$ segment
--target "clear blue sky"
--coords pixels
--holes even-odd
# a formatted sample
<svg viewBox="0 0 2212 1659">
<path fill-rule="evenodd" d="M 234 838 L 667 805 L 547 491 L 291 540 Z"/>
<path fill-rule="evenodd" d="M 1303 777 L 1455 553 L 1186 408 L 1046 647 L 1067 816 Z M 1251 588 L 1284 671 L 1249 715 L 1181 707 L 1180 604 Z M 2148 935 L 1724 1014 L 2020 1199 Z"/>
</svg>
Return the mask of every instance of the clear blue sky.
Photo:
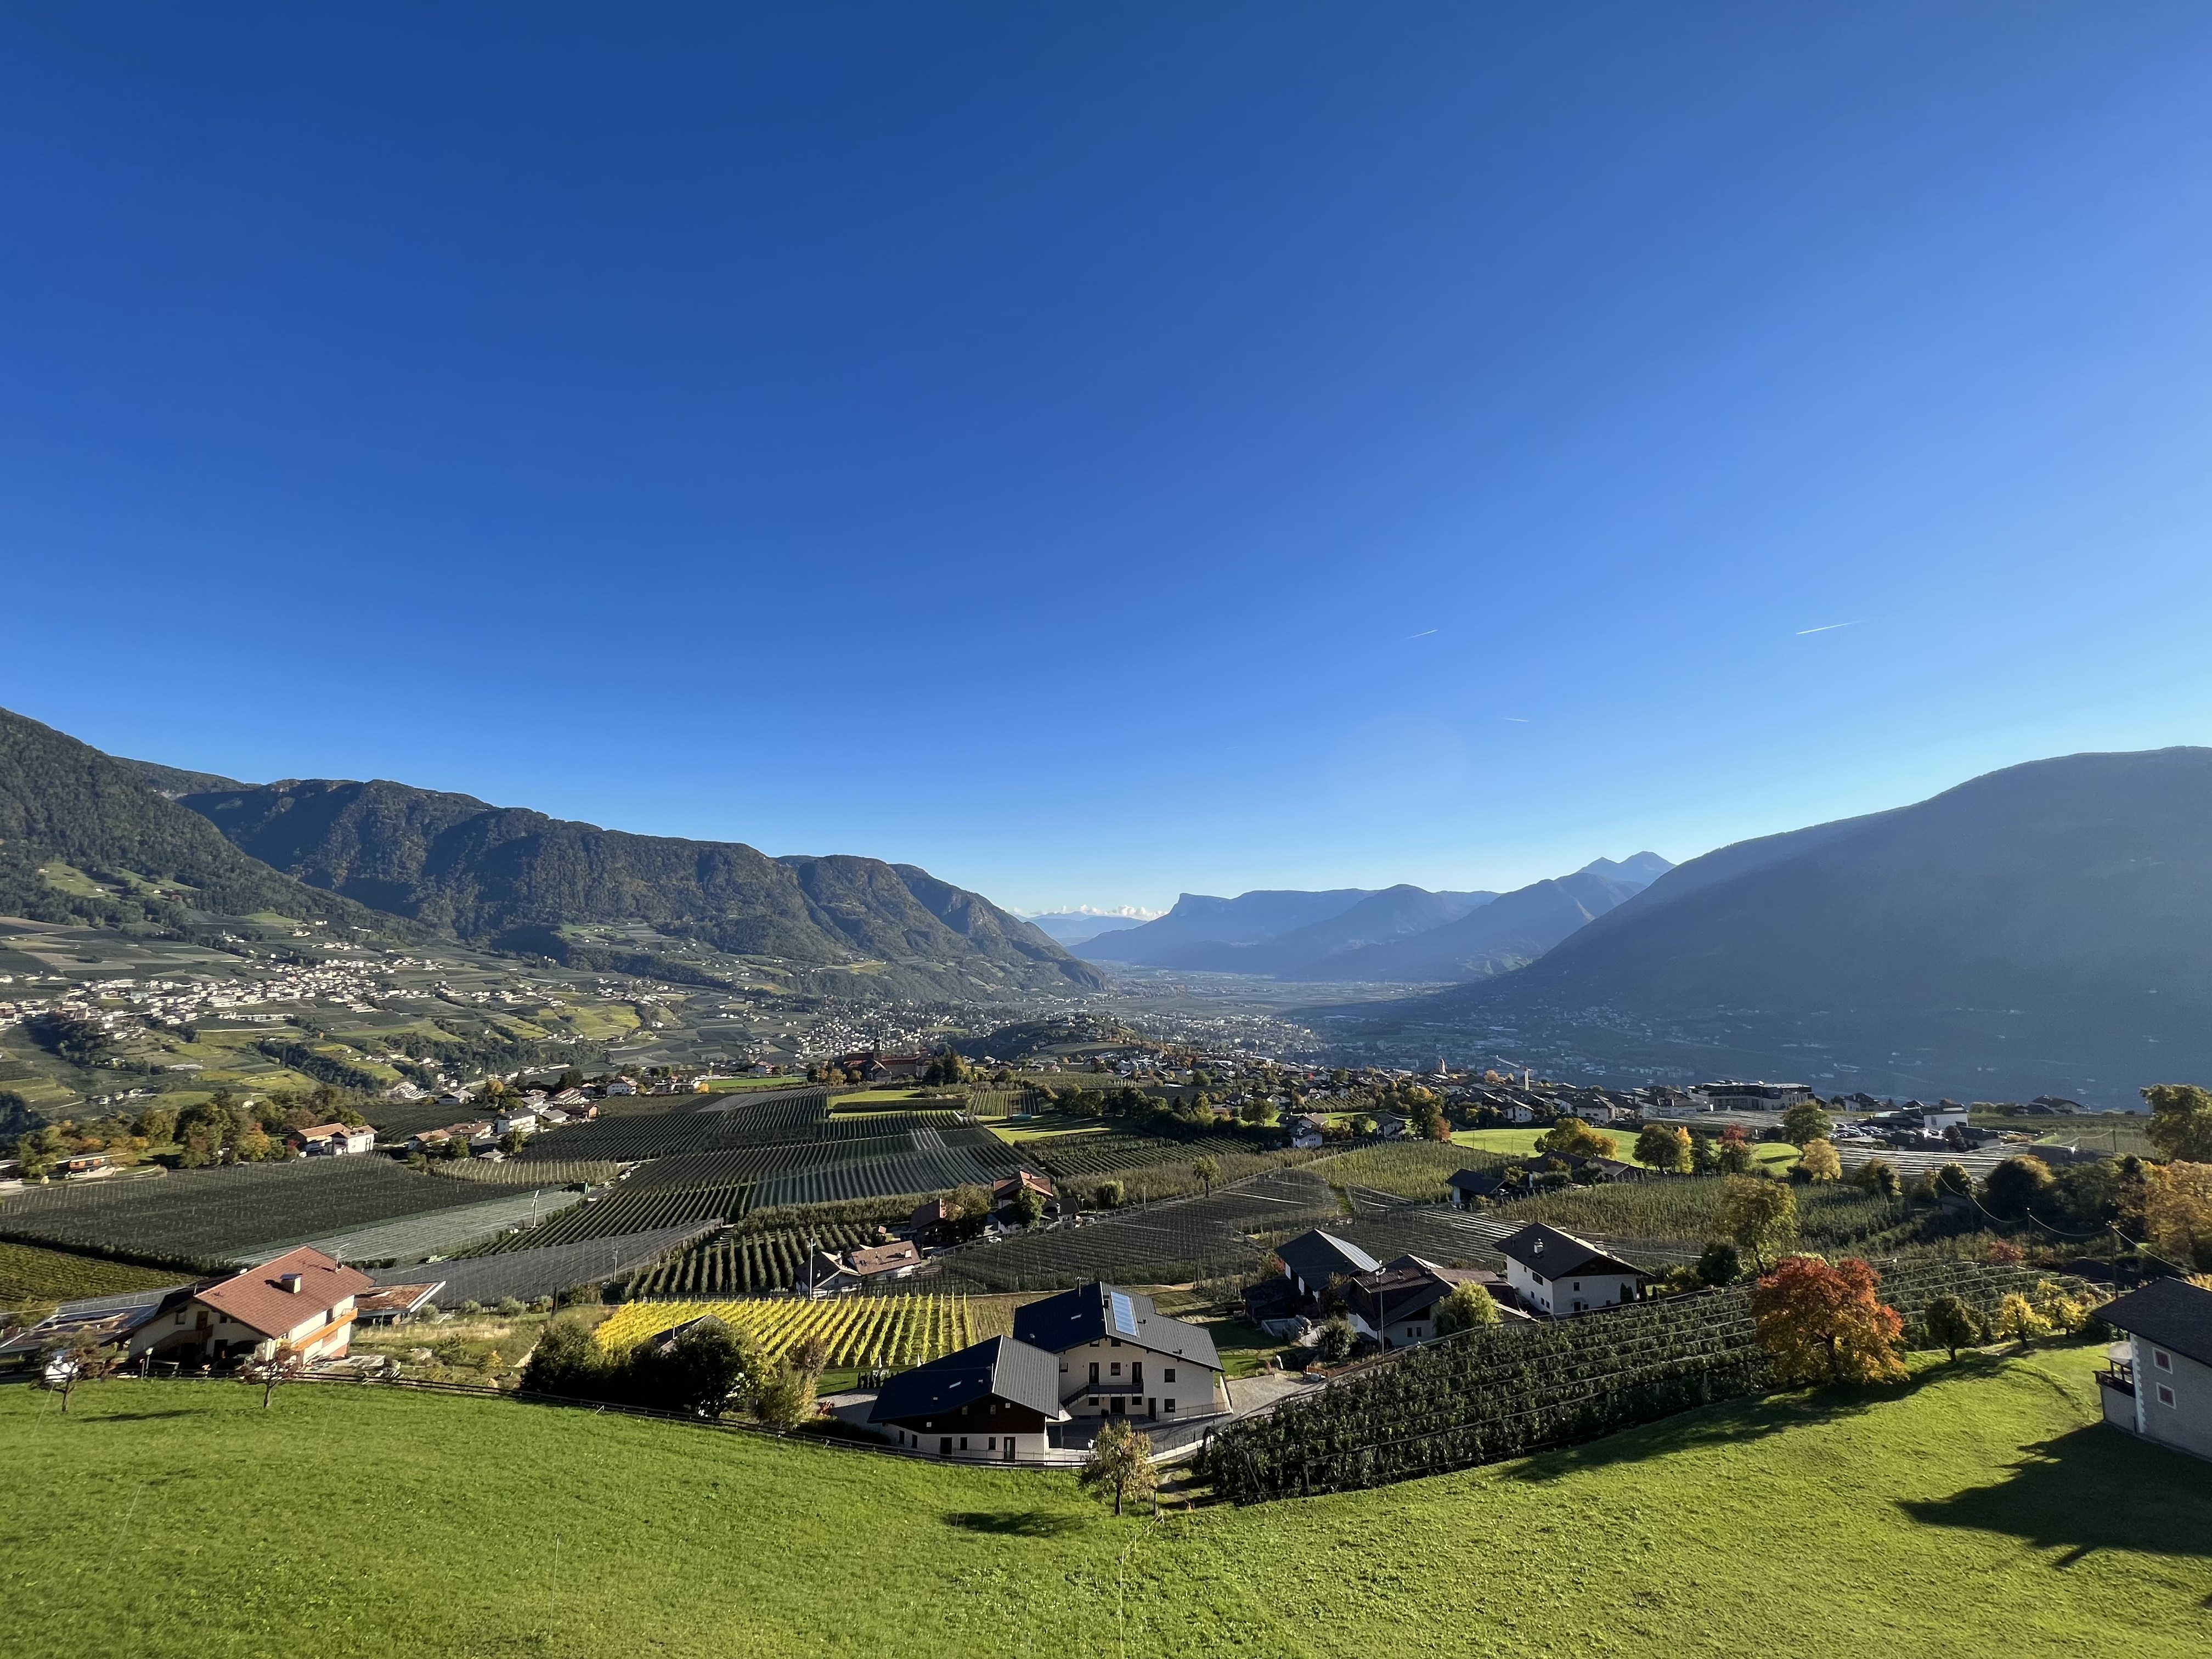
<svg viewBox="0 0 2212 1659">
<path fill-rule="evenodd" d="M 2061 751 L 2212 741 L 2212 9 L 2008 2 L 1991 5 L 13 6 L 0 19 L 0 561 L 7 602 L 0 702 L 111 750 L 247 777 L 386 775 L 626 828 L 912 860 L 1026 909 L 1279 885 L 1508 885 L 1647 846 L 1679 859 L 1735 838 L 1910 800 L 1991 767 Z"/>
</svg>

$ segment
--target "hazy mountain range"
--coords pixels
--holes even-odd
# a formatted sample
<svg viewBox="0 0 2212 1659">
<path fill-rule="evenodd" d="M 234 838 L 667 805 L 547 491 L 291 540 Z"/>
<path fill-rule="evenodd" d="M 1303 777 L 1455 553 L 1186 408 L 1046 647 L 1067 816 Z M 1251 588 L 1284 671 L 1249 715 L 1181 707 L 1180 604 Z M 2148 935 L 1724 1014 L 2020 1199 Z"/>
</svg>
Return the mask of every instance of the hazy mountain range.
<svg viewBox="0 0 2212 1659">
<path fill-rule="evenodd" d="M 2045 1092 L 2121 1105 L 2151 1081 L 2212 1081 L 2212 749 L 2193 748 L 2054 758 L 1989 774 L 1913 805 L 1733 845 L 1682 864 L 1511 975 L 1364 1011 L 1348 1029 L 1486 1041 L 1621 1070 L 1781 1076 L 1881 1092 L 1936 1090 L 2019 1099 Z"/>
<path fill-rule="evenodd" d="M 595 924 L 644 924 L 729 951 L 822 971 L 865 968 L 869 987 L 896 995 L 1100 988 L 1105 976 L 1027 923 L 915 866 L 848 856 L 771 858 L 744 844 L 636 836 L 387 781 L 289 781 L 264 787 L 110 757 L 37 722 L 0 710 L 0 911 L 41 920 L 180 925 L 194 916 L 276 912 L 414 939 L 443 933 L 490 948 L 570 959 L 595 948 L 563 930 Z"/>
<path fill-rule="evenodd" d="M 1648 851 L 1620 862 L 1602 859 L 1571 875 L 1505 893 L 1434 891 L 1404 884 L 1383 890 L 1256 890 L 1231 898 L 1185 894 L 1167 915 L 1150 923 L 1078 942 L 1077 953 L 1094 960 L 1193 971 L 1243 973 L 1292 981 L 1412 983 L 1468 981 L 1510 970 L 1535 959 L 1576 930 L 1631 897 L 1672 866 Z"/>
<path fill-rule="evenodd" d="M 1143 926 L 1145 918 L 1115 915 L 1103 915 L 1079 911 L 1042 914 L 1026 918 L 1030 923 L 1066 947 L 1071 948 L 1103 933 Z"/>
</svg>

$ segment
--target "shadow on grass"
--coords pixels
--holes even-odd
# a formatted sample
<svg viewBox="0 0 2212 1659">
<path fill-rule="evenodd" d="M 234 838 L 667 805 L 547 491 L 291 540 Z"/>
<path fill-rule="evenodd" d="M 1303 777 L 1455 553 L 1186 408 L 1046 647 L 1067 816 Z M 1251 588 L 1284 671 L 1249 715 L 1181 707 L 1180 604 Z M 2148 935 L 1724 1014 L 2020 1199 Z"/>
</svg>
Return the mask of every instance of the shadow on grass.
<svg viewBox="0 0 2212 1659">
<path fill-rule="evenodd" d="M 943 1518 L 948 1525 L 964 1530 L 994 1535 L 1028 1538 L 1048 1538 L 1062 1536 L 1085 1528 L 1089 1517 L 1039 1510 L 996 1512 L 965 1511 L 946 1513 Z"/>
<path fill-rule="evenodd" d="M 155 1410 L 106 1412 L 88 1412 L 81 1409 L 70 1414 L 73 1419 L 90 1423 L 138 1422 L 207 1415 L 204 1410 L 189 1407 L 175 1407 Z"/>
<path fill-rule="evenodd" d="M 2039 1547 L 2064 1549 L 2055 1566 L 2063 1570 L 2100 1549 L 2124 1549 L 2163 1555 L 2212 1558 L 2212 1485 L 2200 1460 L 2139 1440 L 2105 1424 L 2095 1424 L 2022 1449 L 2026 1455 L 1997 1485 L 1966 1489 L 1944 1499 L 1904 1502 L 1899 1508 L 1918 1522 L 2006 1534 Z"/>
<path fill-rule="evenodd" d="M 1929 1383 L 1991 1376 L 2003 1367 L 2004 1356 L 1973 1352 L 1963 1353 L 1956 1362 L 1928 1367 L 1897 1384 L 1856 1389 L 1835 1389 L 1753 1396 L 1695 1408 L 1575 1447 L 1535 1455 L 1510 1471 L 1510 1479 L 1546 1483 L 1576 1473 L 1706 1448 L 1743 1444 L 1804 1426 L 1856 1417 L 1880 1403 L 1907 1398 Z"/>
</svg>

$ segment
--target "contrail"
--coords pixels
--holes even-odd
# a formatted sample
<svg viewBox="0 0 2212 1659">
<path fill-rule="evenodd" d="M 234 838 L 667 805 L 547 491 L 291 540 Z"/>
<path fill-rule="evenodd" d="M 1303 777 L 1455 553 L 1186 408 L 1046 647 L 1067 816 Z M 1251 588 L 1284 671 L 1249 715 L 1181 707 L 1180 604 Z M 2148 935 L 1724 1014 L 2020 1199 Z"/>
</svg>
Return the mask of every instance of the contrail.
<svg viewBox="0 0 2212 1659">
<path fill-rule="evenodd" d="M 1498 716 L 1502 720 L 1509 721 L 1512 723 L 1529 723 L 1527 718 L 1522 717 Z"/>
<path fill-rule="evenodd" d="M 1407 641 L 1425 637 L 1437 633 L 1441 629 L 1433 628 L 1407 637 Z"/>
<path fill-rule="evenodd" d="M 1797 630 L 1797 637 L 1858 625 L 1855 621 L 1832 624 L 1829 624 L 1810 629 Z"/>
</svg>

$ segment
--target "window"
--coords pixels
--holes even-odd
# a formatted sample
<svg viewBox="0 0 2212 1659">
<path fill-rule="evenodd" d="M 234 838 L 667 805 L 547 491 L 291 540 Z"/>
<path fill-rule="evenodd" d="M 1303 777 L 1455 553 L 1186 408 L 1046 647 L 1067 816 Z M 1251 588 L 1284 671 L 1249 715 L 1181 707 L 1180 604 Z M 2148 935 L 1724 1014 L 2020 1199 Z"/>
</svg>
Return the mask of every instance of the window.
<svg viewBox="0 0 2212 1659">
<path fill-rule="evenodd" d="M 1115 1362 L 1110 1364 L 1110 1371 L 1111 1375 L 1117 1377 L 1121 1374 L 1122 1367 L 1120 1362 Z"/>
<path fill-rule="evenodd" d="M 969 1437 L 960 1437 L 959 1449 L 963 1451 L 969 1449 Z"/>
<path fill-rule="evenodd" d="M 1170 1397 L 1164 1400 L 1164 1406 L 1165 1413 L 1170 1415 L 1175 1414 L 1176 1409 L 1176 1401 Z"/>
<path fill-rule="evenodd" d="M 1176 1380 L 1176 1372 L 1174 1367 L 1164 1368 L 1164 1381 L 1171 1383 Z"/>
<path fill-rule="evenodd" d="M 997 1437 L 990 1437 L 988 1442 L 987 1449 L 995 1452 L 998 1448 L 998 1441 Z"/>
<path fill-rule="evenodd" d="M 2157 1386 L 2157 1396 L 2160 1404 L 2170 1407 L 2175 1406 L 2175 1396 L 2172 1389 L 2168 1386 L 2162 1384 Z"/>
<path fill-rule="evenodd" d="M 2169 1355 L 2164 1351 L 2154 1348 L 2153 1352 L 2154 1366 L 2158 1369 L 2171 1371 L 2172 1368 Z"/>
<path fill-rule="evenodd" d="M 1088 1396 L 1087 1404 L 1092 1407 L 1097 1407 L 1100 1403 L 1099 1396 Z"/>
<path fill-rule="evenodd" d="M 945 1437 L 940 1438 L 940 1455 L 950 1455 L 952 1449 L 952 1442 L 951 1437 Z"/>
</svg>

